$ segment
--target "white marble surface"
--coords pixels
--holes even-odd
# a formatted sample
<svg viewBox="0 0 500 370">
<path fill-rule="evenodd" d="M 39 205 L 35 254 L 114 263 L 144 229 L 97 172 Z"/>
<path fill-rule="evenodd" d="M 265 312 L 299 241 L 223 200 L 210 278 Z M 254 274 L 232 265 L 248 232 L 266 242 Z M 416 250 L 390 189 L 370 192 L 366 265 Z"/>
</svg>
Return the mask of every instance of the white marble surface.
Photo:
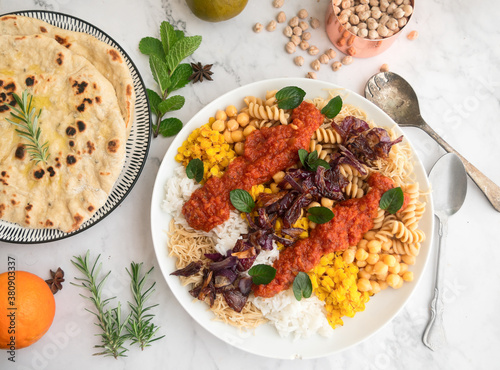
<svg viewBox="0 0 500 370">
<path fill-rule="evenodd" d="M 67 279 L 63 291 L 56 295 L 57 311 L 55 320 L 48 334 L 33 346 L 17 351 L 15 364 L 8 363 L 6 352 L 0 352 L 0 369 L 84 369 L 88 368 L 127 369 L 150 368 L 181 369 L 399 369 L 476 369 L 499 368 L 496 351 L 500 345 L 500 326 L 497 315 L 500 299 L 497 287 L 500 275 L 496 262 L 500 260 L 498 233 L 500 217 L 470 179 L 467 198 L 461 211 L 450 219 L 445 262 L 445 326 L 448 342 L 440 351 L 432 352 L 421 344 L 421 335 L 429 315 L 428 308 L 432 287 L 434 258 L 410 301 L 394 320 L 362 344 L 340 353 L 316 360 L 288 361 L 263 358 L 232 348 L 201 328 L 179 306 L 157 268 L 154 273 L 157 284 L 152 301 L 159 303 L 156 320 L 165 338 L 143 352 L 132 348 L 127 358 L 117 360 L 92 356 L 94 344 L 98 342 L 91 315 L 84 310 L 88 303 L 78 296 L 80 290 L 69 284 L 77 272 L 70 262 L 71 257 L 91 249 L 93 256 L 101 253 L 105 269 L 114 271 L 105 293 L 119 295 L 123 303 L 128 298 L 128 280 L 124 268 L 132 261 L 144 261 L 147 266 L 157 265 L 150 234 L 149 214 L 151 193 L 157 170 L 171 140 L 160 138 L 153 140 L 148 160 L 138 183 L 124 202 L 106 219 L 85 232 L 65 240 L 41 245 L 14 245 L 0 242 L 0 271 L 7 271 L 7 255 L 16 256 L 17 267 L 44 276 L 59 266 L 65 270 Z M 317 78 L 336 83 L 360 93 L 366 81 L 384 63 L 411 83 L 418 94 L 423 117 L 446 140 L 495 182 L 500 184 L 499 155 L 500 130 L 498 126 L 500 114 L 500 34 L 497 17 L 500 13 L 500 2 L 435 1 L 417 1 L 416 12 L 410 24 L 391 48 L 383 54 L 369 59 L 359 60 L 335 73 L 324 65 Z M 303 52 L 307 64 L 300 68 L 294 65 L 291 56 L 284 52 L 285 39 L 280 30 L 254 34 L 252 27 L 257 21 L 266 24 L 278 13 L 269 0 L 251 0 L 246 8 L 237 18 L 218 24 L 207 23 L 196 19 L 182 0 L 85 0 L 0 0 L 0 13 L 32 9 L 54 10 L 81 18 L 104 30 L 126 50 L 138 67 L 147 85 L 153 84 L 146 57 L 138 52 L 138 41 L 145 36 L 157 36 L 160 21 L 167 20 L 190 35 L 203 35 L 203 43 L 191 59 L 206 64 L 213 62 L 214 82 L 190 85 L 179 91 L 189 102 L 177 115 L 185 123 L 203 106 L 227 91 L 250 82 L 273 77 L 303 77 L 309 70 L 308 63 L 314 59 Z M 427 170 L 444 152 L 425 134 L 415 129 L 405 129 L 405 133 L 411 138 Z M 302 2 L 287 0 L 283 9 L 289 16 L 303 7 L 323 22 L 328 0 Z M 331 46 L 322 28 L 313 31 L 312 42 L 324 51 Z M 408 41 L 405 36 L 414 29 L 419 31 L 419 39 Z"/>
</svg>

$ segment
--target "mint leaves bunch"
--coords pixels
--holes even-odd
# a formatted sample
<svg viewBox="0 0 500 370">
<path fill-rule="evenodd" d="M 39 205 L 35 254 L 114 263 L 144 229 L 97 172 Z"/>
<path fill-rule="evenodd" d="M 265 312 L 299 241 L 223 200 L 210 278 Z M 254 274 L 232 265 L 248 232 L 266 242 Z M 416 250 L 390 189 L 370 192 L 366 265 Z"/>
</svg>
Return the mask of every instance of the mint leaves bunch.
<svg viewBox="0 0 500 370">
<path fill-rule="evenodd" d="M 187 63 L 180 63 L 186 58 L 192 54 L 200 45 L 202 40 L 202 36 L 185 36 L 183 31 L 175 30 L 171 24 L 165 21 L 160 24 L 160 39 L 152 37 L 146 37 L 142 39 L 139 44 L 139 50 L 144 54 L 149 56 L 149 62 L 151 71 L 154 79 L 158 86 L 160 94 L 153 90 L 147 88 L 147 92 L 152 112 L 156 115 L 156 122 L 153 126 L 153 134 L 155 138 L 160 134 L 165 137 L 174 136 L 182 129 L 182 123 L 179 119 L 172 117 L 163 119 L 166 113 L 181 109 L 185 103 L 185 98 L 180 95 L 176 95 L 170 96 L 171 93 L 183 87 L 189 83 L 189 78 L 193 72 L 191 65 Z"/>
</svg>

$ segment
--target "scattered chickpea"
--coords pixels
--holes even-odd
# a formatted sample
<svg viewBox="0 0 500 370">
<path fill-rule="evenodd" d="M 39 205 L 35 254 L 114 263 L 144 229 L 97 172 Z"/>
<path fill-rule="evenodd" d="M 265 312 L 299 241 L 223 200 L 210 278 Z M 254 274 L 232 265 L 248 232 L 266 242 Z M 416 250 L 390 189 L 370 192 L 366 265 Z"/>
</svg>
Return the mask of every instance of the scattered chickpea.
<svg viewBox="0 0 500 370">
<path fill-rule="evenodd" d="M 369 280 L 368 279 L 360 278 L 357 283 L 358 290 L 362 292 L 369 291 L 371 288 L 371 284 Z"/>
<path fill-rule="evenodd" d="M 331 59 L 332 59 L 336 57 L 336 53 L 335 50 L 334 50 L 330 48 L 331 49 L 329 49 L 324 53 Z"/>
<path fill-rule="evenodd" d="M 370 240 L 367 245 L 368 249 L 370 253 L 380 253 L 381 249 L 381 242 L 377 240 Z"/>
<path fill-rule="evenodd" d="M 309 40 L 310 38 L 311 40 L 311 33 L 309 32 L 303 32 L 302 36 L 302 40 L 305 41 Z"/>
<path fill-rule="evenodd" d="M 346 249 L 343 253 L 343 260 L 348 264 L 353 263 L 355 257 L 355 253 L 354 250 L 350 249 Z"/>
<path fill-rule="evenodd" d="M 270 32 L 274 31 L 276 28 L 277 23 L 276 22 L 275 20 L 271 20 L 268 25 L 267 24 L 266 30 Z"/>
<path fill-rule="evenodd" d="M 367 273 L 372 274 L 373 274 L 373 265 L 371 264 L 369 264 L 365 266 L 364 269 Z M 368 258 L 367 259 L 368 261 Z"/>
<path fill-rule="evenodd" d="M 299 45 L 302 50 L 307 50 L 309 47 L 309 43 L 306 41 L 302 41 Z"/>
<path fill-rule="evenodd" d="M 396 264 L 396 260 L 394 256 L 392 255 L 385 255 L 383 261 L 386 264 L 390 267 L 392 267 Z"/>
<path fill-rule="evenodd" d="M 243 112 L 237 115 L 236 120 L 240 126 L 245 127 L 248 125 L 249 121 L 249 116 L 247 113 Z"/>
<path fill-rule="evenodd" d="M 297 27 L 299 23 L 299 19 L 296 15 L 295 17 L 291 18 L 288 24 L 289 24 L 289 26 L 293 28 L 293 27 Z"/>
<path fill-rule="evenodd" d="M 289 26 L 287 26 L 285 27 L 283 32 L 286 37 L 291 37 L 293 35 L 293 31 L 291 27 Z"/>
<path fill-rule="evenodd" d="M 327 54 L 323 54 L 318 58 L 320 59 L 318 59 L 321 64 L 328 64 L 328 63 L 330 59 Z"/>
<path fill-rule="evenodd" d="M 227 123 L 227 129 L 230 131 L 234 131 L 238 129 L 239 127 L 239 126 L 238 122 L 234 119 L 230 119 Z"/>
<path fill-rule="evenodd" d="M 225 130 L 223 136 L 224 134 L 224 138 L 226 142 L 230 144 L 234 143 L 233 138 L 232 140 L 231 132 L 227 130 Z"/>
<path fill-rule="evenodd" d="M 310 23 L 311 27 L 314 29 L 316 29 L 320 27 L 320 21 L 316 18 L 311 18 Z"/>
<path fill-rule="evenodd" d="M 276 183 L 271 183 L 270 186 L 271 190 L 273 193 L 277 193 L 281 190 Z M 235 152 L 236 150 L 236 145 L 235 147 Z"/>
<path fill-rule="evenodd" d="M 282 7 L 284 4 L 284 0 L 273 0 L 273 7 L 278 8 Z"/>
<path fill-rule="evenodd" d="M 328 208 L 332 208 L 334 203 L 333 200 L 330 199 L 325 197 L 322 197 L 321 200 L 321 205 L 324 207 Z"/>
<path fill-rule="evenodd" d="M 243 155 L 244 153 L 244 143 L 242 142 L 237 142 L 234 147 L 234 151 L 239 155 Z"/>
<path fill-rule="evenodd" d="M 399 285 L 401 278 L 399 275 L 395 274 L 389 274 L 387 277 L 386 281 L 388 284 L 390 286 L 394 288 Z"/>
<path fill-rule="evenodd" d="M 302 56 L 298 56 L 294 58 L 294 63 L 298 66 L 302 66 L 304 63 L 304 58 Z"/>
<path fill-rule="evenodd" d="M 367 258 L 366 260 L 369 265 L 373 265 L 377 263 L 379 260 L 379 254 L 377 253 L 369 253 Z"/>
<path fill-rule="evenodd" d="M 287 53 L 292 54 L 296 51 L 296 45 L 291 41 L 289 42 L 285 45 L 285 50 L 286 48 Z"/>
<path fill-rule="evenodd" d="M 281 10 L 278 14 L 276 19 L 278 23 L 284 23 L 286 20 L 286 14 L 282 11 Z"/>
<path fill-rule="evenodd" d="M 410 32 L 407 37 L 410 40 L 415 40 L 418 36 L 418 32 L 414 30 Z"/>
<path fill-rule="evenodd" d="M 380 68 L 380 72 L 387 72 L 389 71 L 389 67 L 388 64 L 383 64 Z"/>
<path fill-rule="evenodd" d="M 309 27 L 309 26 L 306 22 L 302 21 L 299 22 L 299 27 L 304 31 L 308 29 Z"/>
<path fill-rule="evenodd" d="M 379 283 L 375 281 L 371 280 L 370 282 L 371 286 L 371 290 L 370 288 L 371 293 L 376 294 L 381 290 Z"/>
<path fill-rule="evenodd" d="M 263 28 L 263 25 L 260 23 L 256 23 L 253 28 L 253 31 L 257 33 L 261 32 Z"/>
<path fill-rule="evenodd" d="M 299 45 L 301 41 L 300 37 L 296 35 L 292 35 L 290 39 L 292 43 L 296 45 L 297 46 Z"/>
<path fill-rule="evenodd" d="M 352 56 L 348 55 L 346 56 L 344 56 L 341 61 L 343 65 L 347 65 L 351 64 L 353 60 Z"/>
<path fill-rule="evenodd" d="M 300 19 L 304 19 L 308 17 L 308 13 L 306 9 L 302 9 L 297 13 L 299 14 L 297 14 Z"/>
<path fill-rule="evenodd" d="M 256 130 L 257 129 L 253 126 L 249 125 L 243 130 L 243 133 L 245 137 L 249 136 L 252 132 Z"/>
<path fill-rule="evenodd" d="M 317 55 L 319 53 L 319 49 L 315 46 L 310 46 L 308 50 L 308 53 L 311 55 Z"/>
<path fill-rule="evenodd" d="M 408 271 L 408 265 L 405 263 L 400 263 L 400 269 L 399 273 L 400 275 L 404 275 L 404 273 Z"/>
<path fill-rule="evenodd" d="M 232 139 L 235 143 L 242 142 L 244 139 L 243 131 L 241 130 L 231 131 L 231 137 Z"/>
<path fill-rule="evenodd" d="M 369 280 L 371 278 L 371 274 L 366 271 L 366 269 L 365 269 L 358 271 L 358 278 L 360 279 L 364 279 Z"/>
<path fill-rule="evenodd" d="M 382 261 L 378 261 L 374 266 L 373 271 L 373 273 L 378 275 L 382 275 L 388 272 L 388 266 L 384 263 Z"/>
<path fill-rule="evenodd" d="M 365 261 L 368 257 L 368 253 L 363 249 L 357 249 L 355 256 L 357 261 Z"/>
<path fill-rule="evenodd" d="M 300 26 L 295 26 L 297 27 L 294 27 L 292 31 L 294 35 L 301 36 L 303 32 L 302 28 L 298 27 Z"/>
<path fill-rule="evenodd" d="M 227 116 L 230 117 L 235 117 L 237 114 L 237 109 L 234 105 L 230 105 L 226 107 L 225 111 Z"/>
<path fill-rule="evenodd" d="M 306 74 L 306 78 L 313 79 L 317 79 L 317 76 L 315 72 L 309 72 Z"/>
<path fill-rule="evenodd" d="M 402 276 L 402 278 L 403 280 L 408 282 L 413 281 L 413 272 L 411 271 L 406 271 Z"/>
<path fill-rule="evenodd" d="M 218 131 L 218 132 L 222 132 L 224 131 L 226 127 L 225 126 L 225 122 L 221 120 L 217 120 L 212 123 L 212 129 Z"/>
<path fill-rule="evenodd" d="M 356 261 L 356 265 L 361 268 L 361 267 L 365 267 L 367 264 L 367 262 L 365 261 Z"/>
<path fill-rule="evenodd" d="M 321 64 L 319 60 L 313 60 L 315 61 L 311 62 L 311 68 L 316 71 L 319 71 L 321 66 Z"/>
<path fill-rule="evenodd" d="M 227 114 L 222 110 L 217 110 L 216 114 L 215 115 L 215 119 L 218 120 L 225 121 L 227 118 Z"/>
<path fill-rule="evenodd" d="M 401 267 L 400 263 L 396 262 L 394 265 L 389 267 L 388 271 L 391 273 L 399 274 L 401 269 Z"/>
</svg>

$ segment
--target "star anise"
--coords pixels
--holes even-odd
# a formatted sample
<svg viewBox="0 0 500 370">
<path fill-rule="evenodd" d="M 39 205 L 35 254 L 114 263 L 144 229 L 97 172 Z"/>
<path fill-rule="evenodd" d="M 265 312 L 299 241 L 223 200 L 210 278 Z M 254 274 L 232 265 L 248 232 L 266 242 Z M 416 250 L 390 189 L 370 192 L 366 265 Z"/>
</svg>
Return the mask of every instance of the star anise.
<svg viewBox="0 0 500 370">
<path fill-rule="evenodd" d="M 193 70 L 193 74 L 189 77 L 193 82 L 194 83 L 199 82 L 203 82 L 204 79 L 211 81 L 213 81 L 212 77 L 210 76 L 214 73 L 210 70 L 213 64 L 209 64 L 204 66 L 199 62 L 197 63 L 191 63 L 192 68 Z"/>
<path fill-rule="evenodd" d="M 63 287 L 61 283 L 65 281 L 64 276 L 64 271 L 60 268 L 58 268 L 56 272 L 50 270 L 50 275 L 51 273 L 52 278 L 44 281 L 49 285 L 49 286 L 54 296 L 60 289 L 61 291 Z"/>
</svg>

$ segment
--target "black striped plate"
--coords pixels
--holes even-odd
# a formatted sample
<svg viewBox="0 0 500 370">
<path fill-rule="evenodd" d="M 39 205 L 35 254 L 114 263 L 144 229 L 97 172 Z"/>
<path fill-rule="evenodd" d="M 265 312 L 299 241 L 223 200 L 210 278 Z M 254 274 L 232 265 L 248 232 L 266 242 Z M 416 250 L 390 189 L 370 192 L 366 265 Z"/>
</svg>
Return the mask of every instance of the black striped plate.
<svg viewBox="0 0 500 370">
<path fill-rule="evenodd" d="M 87 221 L 76 231 L 68 233 L 53 229 L 29 229 L 0 219 L 0 241 L 23 244 L 48 242 L 63 239 L 81 232 L 89 228 L 104 218 L 110 213 L 122 202 L 132 189 L 139 177 L 145 164 L 149 149 L 151 137 L 151 130 L 149 112 L 149 103 L 147 97 L 146 88 L 137 68 L 123 48 L 105 33 L 88 22 L 69 15 L 50 11 L 22 11 L 9 14 L 31 17 L 42 20 L 55 26 L 68 30 L 87 33 L 119 50 L 124 58 L 130 70 L 133 81 L 136 97 L 134 122 L 126 146 L 126 157 L 124 166 L 105 204 Z"/>
</svg>

